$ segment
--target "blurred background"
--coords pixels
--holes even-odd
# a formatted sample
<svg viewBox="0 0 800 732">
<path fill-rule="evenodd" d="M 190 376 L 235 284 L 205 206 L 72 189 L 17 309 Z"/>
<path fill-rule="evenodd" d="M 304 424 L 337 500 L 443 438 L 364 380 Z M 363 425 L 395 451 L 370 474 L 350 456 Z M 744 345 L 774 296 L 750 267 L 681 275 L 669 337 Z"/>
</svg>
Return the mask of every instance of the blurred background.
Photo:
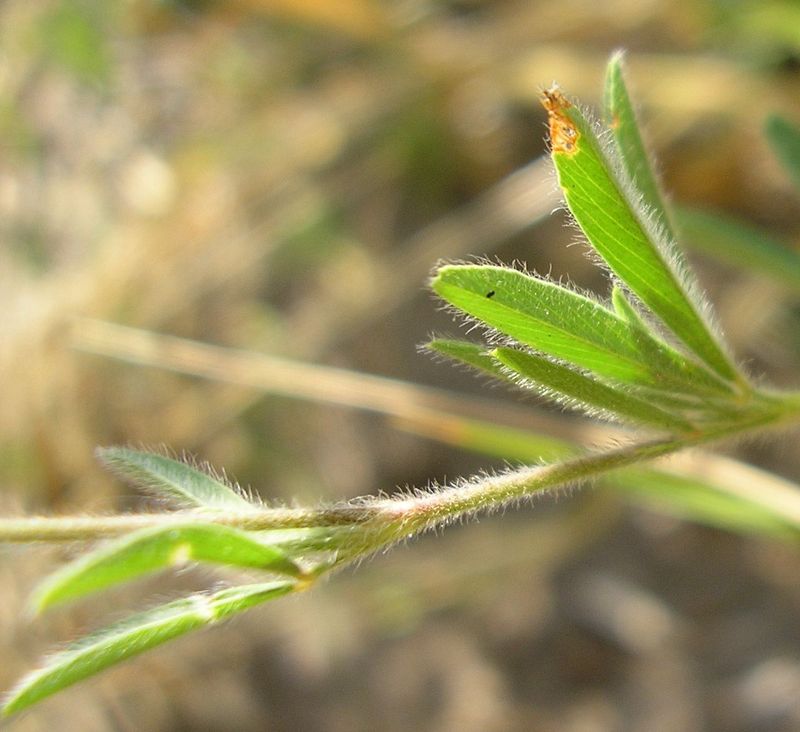
<svg viewBox="0 0 800 732">
<path fill-rule="evenodd" d="M 426 292 L 425 280 L 437 260 L 487 255 L 606 292 L 608 286 L 558 212 L 549 167 L 541 162 L 545 129 L 537 91 L 554 80 L 590 106 L 599 106 L 605 61 L 615 48 L 627 48 L 631 83 L 672 199 L 734 214 L 793 244 L 799 233 L 798 196 L 762 140 L 763 119 L 774 111 L 800 123 L 800 4 L 786 0 L 559 0 L 298 0 L 6 1 L 0 5 L 0 506 L 4 514 L 132 511 L 148 501 L 100 470 L 92 456 L 96 444 L 167 445 L 209 461 L 268 500 L 312 502 L 367 494 L 504 467 L 504 461 L 447 445 L 393 419 L 105 358 L 74 347 L 75 318 L 93 319 L 441 388 L 511 424 L 583 440 L 587 424 L 430 358 L 415 349 L 432 332 L 460 332 Z M 432 535 L 373 560 L 302 596 L 262 607 L 221 628 L 178 641 L 54 698 L 7 726 L 20 731 L 382 730 L 582 732 L 800 730 L 800 553 L 796 542 L 730 534 L 628 502 L 611 485 L 594 487 Z M 0 551 L 0 688 L 6 689 L 55 645 L 148 603 L 220 580 L 210 570 L 160 577 L 32 621 L 25 601 L 34 584 L 75 548 L 2 547 Z M 699 273 L 737 354 L 756 375 L 796 386 L 800 353 L 800 296 L 744 269 L 695 255 Z M 800 479 L 796 434 L 729 449 L 728 453 L 793 479 Z"/>
</svg>

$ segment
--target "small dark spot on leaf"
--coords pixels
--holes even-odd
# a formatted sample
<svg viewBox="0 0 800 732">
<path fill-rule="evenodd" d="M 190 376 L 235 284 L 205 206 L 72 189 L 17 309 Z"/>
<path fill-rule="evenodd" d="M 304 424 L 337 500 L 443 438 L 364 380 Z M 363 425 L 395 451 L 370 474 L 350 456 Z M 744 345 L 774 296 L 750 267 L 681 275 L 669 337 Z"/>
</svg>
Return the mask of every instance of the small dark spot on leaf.
<svg viewBox="0 0 800 732">
<path fill-rule="evenodd" d="M 491 298 L 495 295 L 495 291 L 494 290 L 490 290 L 486 295 L 487 298 Z"/>
</svg>

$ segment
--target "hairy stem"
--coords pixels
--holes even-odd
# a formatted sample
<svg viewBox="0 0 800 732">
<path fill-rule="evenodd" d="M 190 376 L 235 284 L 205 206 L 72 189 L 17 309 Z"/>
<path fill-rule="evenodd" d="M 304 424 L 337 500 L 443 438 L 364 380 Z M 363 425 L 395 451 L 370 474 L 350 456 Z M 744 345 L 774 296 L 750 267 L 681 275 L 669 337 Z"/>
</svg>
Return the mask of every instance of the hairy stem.
<svg viewBox="0 0 800 732">
<path fill-rule="evenodd" d="M 777 409 L 759 415 L 746 422 L 680 438 L 666 438 L 628 445 L 589 454 L 554 464 L 527 467 L 494 476 L 483 476 L 435 490 L 354 503 L 347 502 L 319 508 L 272 508 L 243 512 L 180 511 L 166 514 L 129 514 L 114 516 L 41 517 L 0 519 L 0 542 L 66 541 L 89 540 L 116 536 L 147 527 L 177 525 L 192 521 L 220 524 L 253 531 L 295 528 L 331 529 L 319 539 L 319 548 L 341 548 L 346 555 L 353 556 L 371 552 L 387 544 L 478 511 L 490 511 L 548 489 L 593 479 L 608 472 L 674 453 L 681 450 L 761 428 L 800 419 L 800 405 L 789 399 Z"/>
</svg>

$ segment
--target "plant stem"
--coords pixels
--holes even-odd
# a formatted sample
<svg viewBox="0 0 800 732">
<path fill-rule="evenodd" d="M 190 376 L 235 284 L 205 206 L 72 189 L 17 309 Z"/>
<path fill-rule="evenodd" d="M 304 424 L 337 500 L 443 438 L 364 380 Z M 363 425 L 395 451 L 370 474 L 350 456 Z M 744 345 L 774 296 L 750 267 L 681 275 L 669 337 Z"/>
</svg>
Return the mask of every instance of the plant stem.
<svg viewBox="0 0 800 732">
<path fill-rule="evenodd" d="M 182 511 L 160 514 L 151 513 L 96 516 L 11 518 L 0 519 L 0 542 L 31 542 L 36 541 L 57 542 L 109 538 L 146 528 L 177 526 L 191 522 L 219 524 L 254 531 L 294 528 L 349 526 L 362 524 L 374 517 L 374 511 L 365 506 L 342 505 L 319 509 L 304 509 L 268 508 L 240 513 L 234 512 Z"/>
<path fill-rule="evenodd" d="M 674 453 L 687 448 L 723 439 L 739 433 L 791 419 L 800 419 L 800 414 L 783 412 L 779 415 L 771 414 L 755 418 L 746 425 L 727 426 L 703 433 L 685 437 L 656 440 L 629 445 L 548 465 L 528 467 L 497 476 L 483 476 L 456 486 L 422 495 L 409 496 L 405 500 L 394 498 L 375 504 L 385 511 L 393 511 L 408 533 L 413 533 L 451 521 L 471 512 L 497 509 L 546 489 L 583 482 L 615 470 Z"/>
<path fill-rule="evenodd" d="M 548 489 L 593 479 L 608 472 L 745 432 L 800 419 L 800 404 L 792 400 L 781 404 L 779 409 L 754 417 L 748 422 L 718 428 L 701 434 L 652 440 L 585 455 L 558 463 L 523 468 L 494 476 L 484 476 L 436 490 L 398 495 L 384 499 L 344 502 L 321 508 L 268 508 L 244 512 L 181 511 L 165 514 L 133 514 L 99 517 L 90 516 L 15 518 L 0 519 L 0 542 L 67 541 L 92 540 L 117 536 L 144 528 L 182 524 L 195 520 L 201 523 L 214 523 L 252 531 L 295 528 L 332 529 L 315 539 L 320 549 L 342 548 L 347 555 L 359 555 L 371 552 L 397 540 L 478 511 L 490 511 Z"/>
</svg>

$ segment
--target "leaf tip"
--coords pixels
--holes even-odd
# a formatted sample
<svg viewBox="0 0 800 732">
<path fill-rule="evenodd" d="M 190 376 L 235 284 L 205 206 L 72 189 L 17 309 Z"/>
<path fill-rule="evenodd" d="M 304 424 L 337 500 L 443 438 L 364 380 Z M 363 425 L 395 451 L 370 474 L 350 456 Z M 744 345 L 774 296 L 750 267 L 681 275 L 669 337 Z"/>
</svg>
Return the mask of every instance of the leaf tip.
<svg viewBox="0 0 800 732">
<path fill-rule="evenodd" d="M 607 67 L 607 74 L 612 72 L 617 73 L 621 72 L 625 62 L 626 54 L 626 50 L 623 48 L 617 48 L 612 53 L 609 59 Z"/>
<path fill-rule="evenodd" d="M 573 106 L 566 98 L 557 83 L 548 88 L 541 91 L 541 102 L 548 114 L 549 135 L 551 147 L 553 154 L 563 154 L 572 155 L 577 152 L 580 133 L 575 124 L 565 111 Z"/>
<path fill-rule="evenodd" d="M 128 448 L 116 445 L 117 446 L 97 446 L 94 451 L 95 459 L 105 468 L 114 472 L 122 465 L 120 464 L 132 455 L 133 451 Z"/>
<path fill-rule="evenodd" d="M 97 460 L 103 464 L 105 464 L 109 459 L 113 459 L 115 452 L 119 450 L 119 447 L 104 446 L 97 446 L 94 451 L 94 455 Z"/>
<path fill-rule="evenodd" d="M 0 720 L 5 720 L 15 715 L 33 705 L 36 701 L 30 699 L 26 693 L 28 686 L 27 681 L 28 677 L 24 677 L 17 685 L 0 700 Z"/>
<path fill-rule="evenodd" d="M 31 618 L 37 618 L 40 616 L 54 604 L 46 588 L 35 589 L 25 606 L 25 613 Z"/>
</svg>

